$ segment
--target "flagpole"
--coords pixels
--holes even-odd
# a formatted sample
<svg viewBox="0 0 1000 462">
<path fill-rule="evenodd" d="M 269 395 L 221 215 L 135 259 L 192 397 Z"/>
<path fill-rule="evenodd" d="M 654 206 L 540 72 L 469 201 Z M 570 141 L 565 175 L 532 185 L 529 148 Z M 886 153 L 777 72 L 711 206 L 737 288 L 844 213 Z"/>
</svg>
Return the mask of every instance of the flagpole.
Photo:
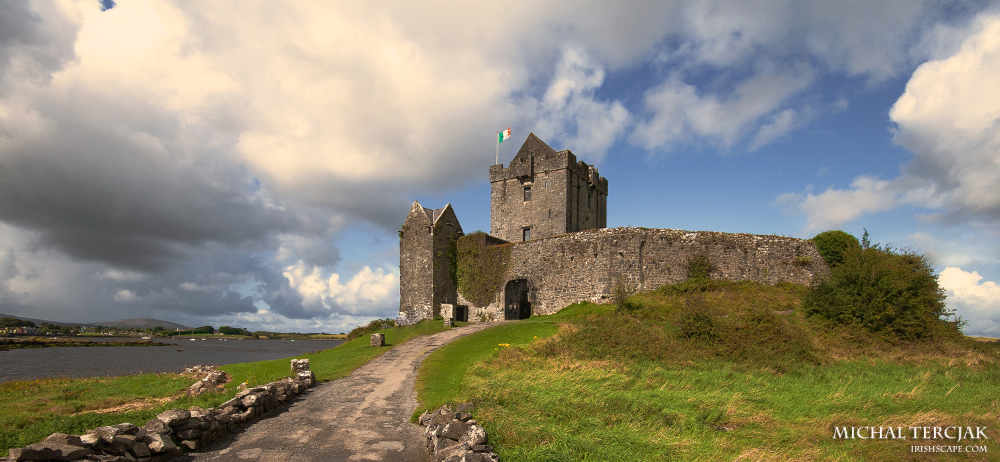
<svg viewBox="0 0 1000 462">
<path fill-rule="evenodd" d="M 499 163 L 499 145 L 500 143 L 499 138 L 500 134 L 501 133 L 497 132 L 497 136 L 496 153 L 496 162 L 494 165 L 500 164 Z"/>
</svg>

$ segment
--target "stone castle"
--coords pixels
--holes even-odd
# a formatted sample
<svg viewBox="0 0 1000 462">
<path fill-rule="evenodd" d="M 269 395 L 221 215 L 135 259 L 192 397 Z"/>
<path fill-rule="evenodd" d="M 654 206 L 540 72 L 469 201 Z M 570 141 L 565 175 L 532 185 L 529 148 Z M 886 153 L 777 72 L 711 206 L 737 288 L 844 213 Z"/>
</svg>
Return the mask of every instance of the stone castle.
<svg viewBox="0 0 1000 462">
<path fill-rule="evenodd" d="M 475 240 L 479 248 L 493 248 L 505 255 L 496 286 L 488 289 L 492 297 L 470 301 L 471 295 L 460 293 L 456 276 L 456 242 L 465 235 L 451 204 L 439 209 L 427 209 L 415 201 L 400 231 L 400 311 L 398 320 L 402 325 L 437 316 L 463 321 L 508 320 L 555 313 L 567 305 L 580 301 L 607 302 L 615 284 L 626 284 L 642 292 L 688 279 L 688 262 L 695 257 L 708 259 L 712 266 L 712 279 L 749 280 L 770 284 L 785 282 L 809 284 L 815 276 L 829 271 L 812 241 L 776 236 L 639 228 L 606 229 L 608 184 L 595 167 L 578 160 L 570 150 L 556 151 L 531 133 L 506 169 L 502 164 L 490 166 L 491 198 L 491 234 L 479 233 L 463 238 Z"/>
</svg>

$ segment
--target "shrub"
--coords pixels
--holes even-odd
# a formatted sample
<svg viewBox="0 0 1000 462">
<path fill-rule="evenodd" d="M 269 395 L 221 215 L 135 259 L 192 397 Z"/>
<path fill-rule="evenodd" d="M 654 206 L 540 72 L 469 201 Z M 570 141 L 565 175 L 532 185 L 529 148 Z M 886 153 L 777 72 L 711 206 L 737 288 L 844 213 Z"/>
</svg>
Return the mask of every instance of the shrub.
<svg viewBox="0 0 1000 462">
<path fill-rule="evenodd" d="M 698 293 L 689 295 L 685 300 L 685 305 L 678 317 L 677 324 L 680 329 L 681 337 L 708 340 L 713 340 L 716 336 L 714 322 L 703 294 Z"/>
<path fill-rule="evenodd" d="M 688 279 L 693 280 L 703 280 L 710 279 L 711 274 L 716 268 L 709 258 L 707 254 L 703 253 L 699 253 L 689 258 L 687 263 Z"/>
<path fill-rule="evenodd" d="M 493 301 L 497 293 L 502 288 L 510 263 L 510 245 L 490 245 L 490 236 L 480 231 L 458 238 L 455 247 L 455 281 L 458 292 L 469 301 L 478 306 L 485 306 Z"/>
<path fill-rule="evenodd" d="M 640 306 L 631 299 L 638 292 L 638 287 L 620 275 L 616 277 L 611 289 L 611 300 L 615 306 L 615 312 L 620 314 L 633 311 Z"/>
<path fill-rule="evenodd" d="M 347 334 L 346 341 L 376 333 L 377 331 L 396 326 L 396 320 L 391 318 L 387 318 L 385 319 L 376 319 L 370 322 L 369 324 L 357 327 Z"/>
<path fill-rule="evenodd" d="M 842 254 L 843 262 L 831 268 L 831 276 L 815 284 L 806 296 L 804 307 L 807 314 L 821 317 L 839 324 L 860 326 L 874 332 L 905 340 L 920 340 L 940 335 L 957 333 L 961 321 L 945 319 L 954 316 L 954 312 L 945 306 L 945 293 L 938 285 L 937 278 L 925 257 L 910 250 L 897 251 L 890 246 L 883 247 L 869 244 L 866 232 L 860 245 L 847 247 Z"/>
<path fill-rule="evenodd" d="M 858 239 L 850 234 L 840 230 L 822 232 L 811 239 L 815 244 L 820 254 L 828 265 L 832 268 L 843 263 L 843 254 L 848 248 L 861 246 Z"/>
</svg>

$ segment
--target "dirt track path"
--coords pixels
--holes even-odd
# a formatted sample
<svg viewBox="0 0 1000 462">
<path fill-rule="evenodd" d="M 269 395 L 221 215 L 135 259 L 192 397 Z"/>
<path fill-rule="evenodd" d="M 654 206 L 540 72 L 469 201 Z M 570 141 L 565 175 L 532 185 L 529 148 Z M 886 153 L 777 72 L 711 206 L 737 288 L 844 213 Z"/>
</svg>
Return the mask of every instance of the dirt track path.
<svg viewBox="0 0 1000 462">
<path fill-rule="evenodd" d="M 224 437 L 204 449 L 176 458 L 172 462 L 195 461 L 375 461 L 429 461 L 422 428 L 408 421 L 416 406 L 414 387 L 417 369 L 424 358 L 433 350 L 455 339 L 500 323 L 479 323 L 451 329 L 434 335 L 414 338 L 371 361 L 344 378 L 319 384 L 304 393 L 287 407 L 269 413 L 254 423 Z"/>
</svg>

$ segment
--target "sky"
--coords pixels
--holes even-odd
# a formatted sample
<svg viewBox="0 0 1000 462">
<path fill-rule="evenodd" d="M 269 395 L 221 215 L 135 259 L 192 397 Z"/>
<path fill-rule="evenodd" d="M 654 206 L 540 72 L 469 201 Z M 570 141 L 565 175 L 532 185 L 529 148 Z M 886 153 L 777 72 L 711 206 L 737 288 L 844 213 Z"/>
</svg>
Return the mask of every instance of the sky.
<svg viewBox="0 0 1000 462">
<path fill-rule="evenodd" d="M 414 200 L 433 209 L 451 202 L 466 233 L 489 229 L 489 166 L 495 163 L 497 132 L 511 126 L 512 138 L 500 144 L 500 162 L 507 164 L 530 131 L 558 150 L 568 149 L 609 179 L 608 225 L 786 235 L 805 239 L 832 228 L 926 255 L 969 335 L 1000 337 L 1000 38 L 1000 1 L 872 1 L 398 2 L 343 1 L 329 2 L 10 0 L 0 3 L 0 313 L 67 322 L 96 322 L 149 316 L 190 326 L 227 325 L 257 330 L 339 333 L 374 319 L 398 315 L 398 238 L 396 234 Z"/>
</svg>

